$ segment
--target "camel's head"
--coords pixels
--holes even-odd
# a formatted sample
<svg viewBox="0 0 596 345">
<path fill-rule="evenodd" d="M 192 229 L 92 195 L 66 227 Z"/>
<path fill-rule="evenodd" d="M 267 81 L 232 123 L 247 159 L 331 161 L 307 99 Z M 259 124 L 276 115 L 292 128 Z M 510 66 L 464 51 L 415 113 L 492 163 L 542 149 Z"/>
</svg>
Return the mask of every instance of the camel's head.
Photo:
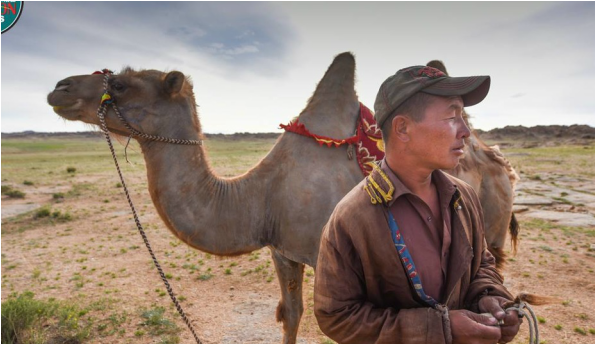
<svg viewBox="0 0 596 345">
<path fill-rule="evenodd" d="M 188 129 L 200 134 L 200 127 L 196 113 L 196 106 L 192 90 L 192 85 L 182 73 L 175 71 L 167 73 L 154 70 L 135 71 L 127 67 L 121 73 L 108 76 L 107 90 L 111 96 L 122 115 L 132 127 L 139 131 L 147 134 L 188 139 Z M 104 90 L 104 74 L 94 74 L 69 77 L 58 82 L 54 90 L 48 95 L 47 100 L 57 114 L 68 120 L 79 121 L 94 125 L 99 125 L 97 112 Z M 106 121 L 109 130 L 114 133 L 126 136 L 130 134 L 124 126 L 117 118 L 109 106 Z"/>
</svg>

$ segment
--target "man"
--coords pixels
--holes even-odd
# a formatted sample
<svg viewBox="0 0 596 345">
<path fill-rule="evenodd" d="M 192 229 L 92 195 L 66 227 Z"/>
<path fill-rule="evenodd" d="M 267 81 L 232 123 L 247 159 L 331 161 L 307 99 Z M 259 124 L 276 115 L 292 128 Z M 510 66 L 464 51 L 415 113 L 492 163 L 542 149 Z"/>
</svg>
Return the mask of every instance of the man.
<svg viewBox="0 0 596 345">
<path fill-rule="evenodd" d="M 416 66 L 400 70 L 381 85 L 375 104 L 375 119 L 382 130 L 386 153 L 385 159 L 373 168 L 373 172 L 340 201 L 323 230 L 315 278 L 315 313 L 321 330 L 336 342 L 364 343 L 491 343 L 511 341 L 519 329 L 520 319 L 515 311 L 504 312 L 503 305 L 514 298 L 503 286 L 503 278 L 495 269 L 493 257 L 486 248 L 481 205 L 470 185 L 439 170 L 454 168 L 464 153 L 465 139 L 471 134 L 462 116 L 463 107 L 480 103 L 488 93 L 490 82 L 489 76 L 452 78 L 432 67 Z"/>
</svg>

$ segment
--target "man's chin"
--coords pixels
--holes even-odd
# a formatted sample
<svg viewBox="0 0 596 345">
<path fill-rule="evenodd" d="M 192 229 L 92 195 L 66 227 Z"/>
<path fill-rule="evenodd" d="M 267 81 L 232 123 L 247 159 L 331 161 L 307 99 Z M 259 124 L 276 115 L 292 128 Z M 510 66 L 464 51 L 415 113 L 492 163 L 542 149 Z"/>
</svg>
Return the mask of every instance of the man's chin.
<svg viewBox="0 0 596 345">
<path fill-rule="evenodd" d="M 455 169 L 456 169 L 460 162 L 460 159 L 457 159 L 453 161 L 448 163 L 446 161 L 445 164 L 439 169 L 449 171 Z"/>
</svg>

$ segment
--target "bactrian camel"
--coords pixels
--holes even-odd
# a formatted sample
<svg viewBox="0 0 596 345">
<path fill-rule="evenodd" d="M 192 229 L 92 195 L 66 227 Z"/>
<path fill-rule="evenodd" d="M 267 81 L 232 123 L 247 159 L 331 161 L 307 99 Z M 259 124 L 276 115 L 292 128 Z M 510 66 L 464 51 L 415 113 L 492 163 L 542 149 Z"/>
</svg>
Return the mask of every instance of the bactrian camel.
<svg viewBox="0 0 596 345">
<path fill-rule="evenodd" d="M 273 148 L 257 165 L 241 176 L 229 179 L 216 176 L 209 164 L 204 147 L 169 144 L 137 138 L 146 162 L 149 192 L 158 213 L 170 231 L 189 246 L 212 254 L 229 256 L 245 254 L 266 246 L 270 248 L 281 288 L 281 298 L 276 311 L 277 320 L 283 323 L 283 342 L 295 342 L 301 316 L 303 312 L 302 293 L 303 272 L 305 263 L 315 268 L 322 228 L 338 201 L 364 177 L 356 161 L 347 159 L 346 150 L 321 147 L 312 139 L 292 133 L 283 133 Z M 201 140 L 203 136 L 191 83 L 182 73 L 175 71 L 167 73 L 154 70 L 135 71 L 128 68 L 109 78 L 108 88 L 122 115 L 137 131 L 171 138 Z M 360 107 L 354 86 L 355 62 L 352 54 L 344 53 L 337 56 L 317 86 L 315 92 L 298 118 L 312 133 L 334 138 L 344 138 L 352 136 Z M 48 102 L 62 118 L 98 125 L 96 113 L 103 91 L 103 75 L 81 75 L 67 78 L 57 83 L 55 90 L 48 95 Z M 116 117 L 112 109 L 106 115 L 107 126 L 112 133 L 128 136 L 129 132 Z M 510 210 L 502 215 L 508 218 Z"/>
</svg>

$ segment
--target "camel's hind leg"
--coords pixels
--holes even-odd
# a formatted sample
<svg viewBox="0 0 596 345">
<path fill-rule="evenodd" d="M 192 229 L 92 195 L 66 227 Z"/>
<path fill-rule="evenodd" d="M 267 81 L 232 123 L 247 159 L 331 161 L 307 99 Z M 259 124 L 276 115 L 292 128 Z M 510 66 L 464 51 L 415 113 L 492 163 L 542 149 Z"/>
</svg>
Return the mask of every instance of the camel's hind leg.
<svg viewBox="0 0 596 345">
<path fill-rule="evenodd" d="M 283 322 L 284 339 L 284 343 L 296 343 L 298 329 L 300 320 L 303 312 L 302 287 L 304 264 L 295 262 L 286 258 L 273 249 L 272 255 L 281 289 L 281 299 L 278 305 L 276 313 L 277 322 Z"/>
</svg>

